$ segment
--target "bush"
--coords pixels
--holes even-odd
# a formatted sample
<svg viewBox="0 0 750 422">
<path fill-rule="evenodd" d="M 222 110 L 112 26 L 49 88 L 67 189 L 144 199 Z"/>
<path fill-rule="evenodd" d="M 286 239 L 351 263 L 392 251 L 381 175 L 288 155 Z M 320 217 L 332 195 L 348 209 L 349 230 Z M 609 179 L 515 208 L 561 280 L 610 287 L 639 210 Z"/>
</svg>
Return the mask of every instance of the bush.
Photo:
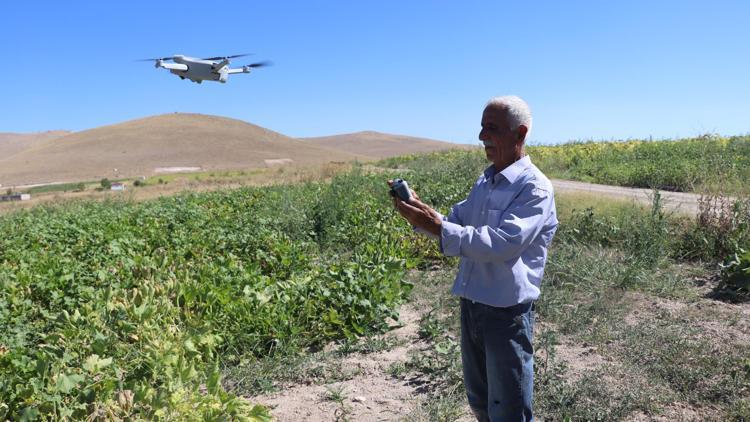
<svg viewBox="0 0 750 422">
<path fill-rule="evenodd" d="M 750 198 L 737 199 L 721 195 L 703 195 L 699 202 L 699 212 L 694 222 L 684 234 L 680 242 L 681 246 L 678 255 L 681 259 L 715 262 L 726 261 L 743 249 L 747 249 L 750 244 Z"/>
<path fill-rule="evenodd" d="M 107 178 L 103 178 L 100 182 L 101 187 L 106 190 L 111 188 L 111 181 Z"/>
<path fill-rule="evenodd" d="M 628 253 L 628 259 L 632 262 L 637 263 L 646 268 L 653 268 L 662 260 L 672 255 L 673 244 L 670 240 L 679 227 L 668 219 L 664 212 L 660 194 L 655 190 L 650 213 L 636 207 L 622 209 L 618 214 L 611 216 L 605 216 L 597 215 L 592 208 L 576 212 L 566 224 L 561 225 L 560 230 L 559 240 L 571 241 L 583 244 L 597 244 L 604 247 L 615 247 Z"/>
<path fill-rule="evenodd" d="M 750 250 L 740 248 L 739 251 L 730 256 L 722 266 L 722 280 L 719 289 L 733 296 L 732 299 L 739 301 L 745 301 L 750 300 Z"/>
</svg>

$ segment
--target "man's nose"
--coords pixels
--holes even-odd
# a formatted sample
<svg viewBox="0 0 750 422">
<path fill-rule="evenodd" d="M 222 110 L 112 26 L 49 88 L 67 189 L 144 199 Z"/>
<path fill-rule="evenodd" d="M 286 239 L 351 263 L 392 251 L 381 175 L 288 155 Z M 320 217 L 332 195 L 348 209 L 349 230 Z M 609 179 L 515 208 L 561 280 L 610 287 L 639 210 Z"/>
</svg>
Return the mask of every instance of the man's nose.
<svg viewBox="0 0 750 422">
<path fill-rule="evenodd" d="M 486 134 L 484 128 L 481 128 L 478 136 L 479 140 L 483 141 L 487 140 L 486 138 Z"/>
</svg>

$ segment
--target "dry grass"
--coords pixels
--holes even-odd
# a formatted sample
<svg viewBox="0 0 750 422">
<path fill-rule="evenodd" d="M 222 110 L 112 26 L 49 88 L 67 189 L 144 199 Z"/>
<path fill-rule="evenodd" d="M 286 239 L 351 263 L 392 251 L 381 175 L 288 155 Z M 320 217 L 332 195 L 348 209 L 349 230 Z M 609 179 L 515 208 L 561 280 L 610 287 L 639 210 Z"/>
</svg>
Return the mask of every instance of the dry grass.
<svg viewBox="0 0 750 422">
<path fill-rule="evenodd" d="M 57 139 L 44 141 L 11 156 L 0 158 L 0 182 L 5 186 L 62 181 L 98 180 L 102 178 L 118 179 L 123 177 L 152 176 L 157 167 L 200 167 L 205 171 L 267 167 L 264 160 L 290 158 L 297 165 L 305 166 L 333 161 L 345 161 L 368 158 L 341 151 L 332 150 L 307 142 L 300 141 L 246 122 L 220 117 L 195 114 L 180 114 L 176 113 L 145 118 L 70 134 Z"/>
<path fill-rule="evenodd" d="M 555 192 L 555 198 L 559 220 L 568 220 L 575 212 L 584 210 L 590 208 L 599 214 L 610 214 L 617 210 L 627 207 L 640 207 L 644 209 L 649 208 L 645 205 L 635 203 L 631 198 L 627 197 L 616 198 L 595 193 L 583 192 L 577 192 L 560 190 Z"/>
<path fill-rule="evenodd" d="M 59 130 L 57 131 L 49 131 L 43 132 L 22 134 L 16 133 L 0 133 L 0 160 L 5 159 L 26 149 L 31 148 L 37 145 L 69 134 L 71 132 Z"/>
<path fill-rule="evenodd" d="M 295 168 L 332 162 L 365 161 L 406 154 L 466 147 L 463 145 L 405 136 L 366 132 L 320 138 L 295 139 L 267 129 L 238 120 L 208 115 L 175 113 L 144 118 L 74 133 L 60 131 L 26 135 L 0 134 L 0 184 L 7 186 L 57 182 L 76 182 L 90 180 L 131 178 L 156 175 L 156 168 L 175 167 L 198 167 L 207 172 L 269 167 L 269 163 L 291 161 Z"/>
<path fill-rule="evenodd" d="M 222 189 L 238 188 L 244 186 L 268 186 L 323 181 L 328 180 L 338 173 L 351 170 L 355 163 L 338 162 L 304 166 L 290 166 L 267 168 L 255 168 L 240 170 L 161 175 L 148 178 L 143 186 L 135 187 L 132 182 L 126 182 L 127 190 L 123 192 L 104 191 L 98 190 L 100 183 L 87 183 L 84 192 L 53 192 L 34 194 L 31 200 L 20 202 L 0 202 L 0 214 L 33 207 L 37 205 L 55 203 L 72 200 L 103 200 L 115 197 L 127 200 L 140 201 L 178 194 L 185 191 L 204 192 Z M 363 165 L 363 172 L 378 171 L 378 169 Z"/>
<path fill-rule="evenodd" d="M 306 138 L 301 138 L 301 140 L 335 150 L 376 158 L 384 158 L 416 153 L 420 153 L 459 148 L 476 148 L 475 145 L 458 144 L 416 137 L 389 134 L 370 131 L 358 132 L 324 137 Z"/>
</svg>

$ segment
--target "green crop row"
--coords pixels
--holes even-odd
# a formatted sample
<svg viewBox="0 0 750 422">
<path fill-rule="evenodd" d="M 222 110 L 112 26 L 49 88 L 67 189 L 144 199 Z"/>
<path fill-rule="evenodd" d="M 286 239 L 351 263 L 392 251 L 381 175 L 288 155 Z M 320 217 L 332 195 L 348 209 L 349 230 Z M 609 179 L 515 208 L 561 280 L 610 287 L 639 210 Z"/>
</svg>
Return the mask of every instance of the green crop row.
<svg viewBox="0 0 750 422">
<path fill-rule="evenodd" d="M 227 419 L 232 418 L 267 419 L 266 411 L 223 391 L 218 368 L 243 356 L 263 356 L 383 329 L 411 287 L 402 276 L 435 246 L 423 241 L 400 219 L 395 218 L 382 176 L 365 176 L 355 172 L 330 183 L 183 195 L 149 202 L 81 202 L 20 212 L 0 217 L 0 378 L 0 418 L 33 420 L 39 418 Z"/>
</svg>

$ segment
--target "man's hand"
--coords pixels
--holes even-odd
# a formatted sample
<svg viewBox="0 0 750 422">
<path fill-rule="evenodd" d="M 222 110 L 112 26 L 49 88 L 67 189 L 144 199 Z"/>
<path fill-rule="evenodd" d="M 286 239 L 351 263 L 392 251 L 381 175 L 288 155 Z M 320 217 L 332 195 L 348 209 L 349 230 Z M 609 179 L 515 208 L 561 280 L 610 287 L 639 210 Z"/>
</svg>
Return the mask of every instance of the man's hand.
<svg viewBox="0 0 750 422">
<path fill-rule="evenodd" d="M 412 197 L 407 203 L 396 196 L 393 197 L 394 206 L 398 211 L 411 225 L 422 229 L 439 237 L 441 232 L 442 219 L 436 211 L 420 200 L 418 194 L 410 189 Z M 393 180 L 388 180 L 389 187 L 393 185 Z"/>
</svg>

